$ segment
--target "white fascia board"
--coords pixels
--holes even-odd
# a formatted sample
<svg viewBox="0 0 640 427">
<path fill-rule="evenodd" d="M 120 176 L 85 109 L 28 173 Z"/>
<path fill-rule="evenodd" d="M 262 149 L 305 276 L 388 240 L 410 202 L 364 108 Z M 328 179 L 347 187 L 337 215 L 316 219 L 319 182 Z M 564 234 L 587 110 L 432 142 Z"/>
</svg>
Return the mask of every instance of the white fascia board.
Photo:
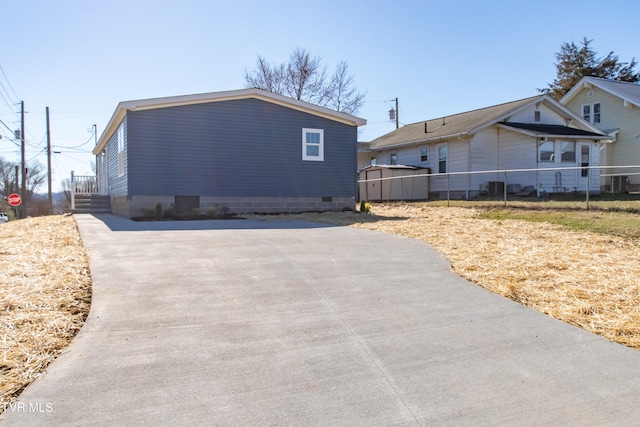
<svg viewBox="0 0 640 427">
<path fill-rule="evenodd" d="M 587 80 L 587 77 L 583 77 L 580 81 L 569 90 L 559 101 L 561 104 L 566 105 L 578 92 L 584 88 L 592 88 L 592 83 Z"/>
<path fill-rule="evenodd" d="M 511 116 L 518 113 L 523 110 L 530 107 L 532 104 L 536 104 L 542 102 L 547 95 L 542 95 L 533 99 L 528 103 L 518 108 L 516 108 L 510 111 L 495 119 L 489 121 L 475 128 L 468 131 L 468 134 L 472 135 L 480 131 L 493 125 L 501 122 Z"/>
<path fill-rule="evenodd" d="M 640 105 L 637 105 L 634 101 L 629 99 L 622 94 L 616 91 L 612 90 L 604 85 L 601 85 L 599 81 L 590 79 L 589 77 L 584 77 L 561 98 L 559 102 L 564 105 L 571 101 L 578 93 L 581 89 L 590 89 L 596 87 L 610 94 L 619 98 L 623 101 L 625 107 L 632 106 L 640 107 Z"/>
</svg>

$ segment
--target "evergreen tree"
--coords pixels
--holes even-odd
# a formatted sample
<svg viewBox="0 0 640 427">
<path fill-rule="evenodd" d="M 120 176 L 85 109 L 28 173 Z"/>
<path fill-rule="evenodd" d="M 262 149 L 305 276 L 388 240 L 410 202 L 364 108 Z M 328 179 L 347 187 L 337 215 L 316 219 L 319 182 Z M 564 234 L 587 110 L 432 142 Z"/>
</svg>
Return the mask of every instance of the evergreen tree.
<svg viewBox="0 0 640 427">
<path fill-rule="evenodd" d="M 561 44 L 560 52 L 556 53 L 556 61 L 557 78 L 546 88 L 538 90 L 542 93 L 546 93 L 557 99 L 561 98 L 584 77 L 589 76 L 636 83 L 640 80 L 640 73 L 634 70 L 637 64 L 634 57 L 629 63 L 619 61 L 619 57 L 612 51 L 603 58 L 598 58 L 596 52 L 589 46 L 592 41 L 584 37 L 579 48 L 574 42 Z"/>
</svg>

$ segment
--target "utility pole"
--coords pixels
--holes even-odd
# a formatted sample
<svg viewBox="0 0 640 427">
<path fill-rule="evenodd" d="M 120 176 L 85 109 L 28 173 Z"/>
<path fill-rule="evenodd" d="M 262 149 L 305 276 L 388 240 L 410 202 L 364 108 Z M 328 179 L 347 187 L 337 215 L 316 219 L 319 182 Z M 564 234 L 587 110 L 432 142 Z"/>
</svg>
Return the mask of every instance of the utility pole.
<svg viewBox="0 0 640 427">
<path fill-rule="evenodd" d="M 52 189 L 51 164 L 51 150 L 50 131 L 49 108 L 47 105 L 46 110 L 46 126 L 47 148 L 47 155 L 48 177 L 48 205 L 49 215 L 53 214 Z"/>
<path fill-rule="evenodd" d="M 23 207 L 20 211 L 21 213 L 20 217 L 25 219 L 26 215 L 26 177 L 25 154 L 25 131 L 24 108 L 24 101 L 21 101 L 21 190 L 20 194 L 22 199 Z"/>
<path fill-rule="evenodd" d="M 395 120 L 397 130 L 399 127 L 399 118 L 398 103 L 398 99 L 396 96 L 395 101 L 395 110 L 392 108 L 389 112 L 389 116 L 390 120 Z"/>
<path fill-rule="evenodd" d="M 14 192 L 19 192 L 19 166 L 15 165 L 15 188 Z M 15 207 L 14 210 L 16 220 L 20 218 L 20 207 Z"/>
<path fill-rule="evenodd" d="M 398 99 L 396 96 L 395 100 L 396 118 L 395 116 L 396 122 L 396 129 L 400 128 L 399 127 L 399 116 L 398 103 Z"/>
</svg>

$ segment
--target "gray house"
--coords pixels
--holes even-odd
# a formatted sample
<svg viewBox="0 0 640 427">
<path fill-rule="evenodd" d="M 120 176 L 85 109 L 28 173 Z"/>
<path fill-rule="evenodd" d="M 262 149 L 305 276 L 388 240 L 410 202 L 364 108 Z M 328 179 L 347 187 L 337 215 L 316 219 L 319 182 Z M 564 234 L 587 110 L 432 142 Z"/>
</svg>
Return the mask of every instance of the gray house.
<svg viewBox="0 0 640 427">
<path fill-rule="evenodd" d="M 314 210 L 338 210 L 355 207 L 357 148 L 357 127 L 367 123 L 363 119 L 257 89 L 240 90 L 122 102 L 118 105 L 95 149 L 98 185 L 101 193 L 110 196 L 112 209 L 118 214 L 129 217 L 140 216 L 143 208 L 153 209 L 159 202 L 163 207 L 186 211 L 198 208 L 202 211 L 224 207 L 231 212 L 296 212 Z"/>
</svg>

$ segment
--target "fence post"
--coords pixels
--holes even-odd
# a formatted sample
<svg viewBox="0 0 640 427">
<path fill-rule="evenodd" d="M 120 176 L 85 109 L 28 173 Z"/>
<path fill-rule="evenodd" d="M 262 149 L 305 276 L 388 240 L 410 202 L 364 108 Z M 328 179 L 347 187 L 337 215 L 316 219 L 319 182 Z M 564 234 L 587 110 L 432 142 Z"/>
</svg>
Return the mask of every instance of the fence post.
<svg viewBox="0 0 640 427">
<path fill-rule="evenodd" d="M 74 171 L 71 171 L 71 180 L 70 191 L 71 207 L 72 212 L 75 208 L 75 182 Z"/>
<path fill-rule="evenodd" d="M 591 169 L 589 166 L 587 169 L 587 177 L 586 200 L 586 210 L 589 210 L 590 208 L 589 200 L 590 186 Z"/>
<path fill-rule="evenodd" d="M 507 172 L 505 169 L 504 174 L 504 181 L 503 188 L 504 206 L 506 209 L 507 205 Z"/>
</svg>

